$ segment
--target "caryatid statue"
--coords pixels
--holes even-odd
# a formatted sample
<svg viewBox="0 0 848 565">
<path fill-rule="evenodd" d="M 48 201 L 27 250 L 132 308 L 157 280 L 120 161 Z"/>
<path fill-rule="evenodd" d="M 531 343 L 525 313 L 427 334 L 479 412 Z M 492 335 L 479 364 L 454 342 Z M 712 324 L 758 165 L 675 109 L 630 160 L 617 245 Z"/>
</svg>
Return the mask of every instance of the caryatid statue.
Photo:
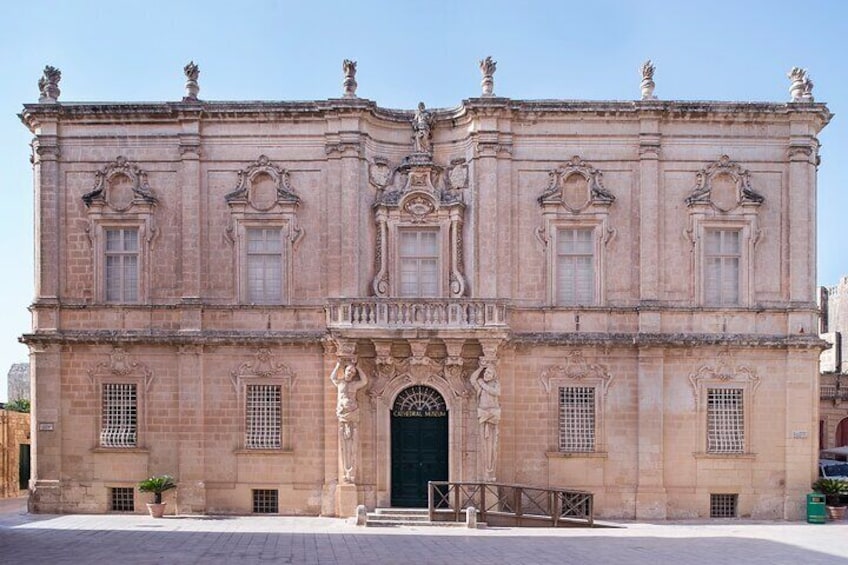
<svg viewBox="0 0 848 565">
<path fill-rule="evenodd" d="M 470 376 L 470 381 L 477 395 L 477 414 L 480 427 L 480 442 L 485 472 L 485 481 L 496 481 L 495 469 L 496 467 L 498 448 L 499 424 L 501 415 L 500 400 L 501 392 L 500 385 L 493 366 L 484 364 Z"/>
<path fill-rule="evenodd" d="M 355 481 L 356 462 L 357 458 L 358 426 L 360 418 L 359 405 L 356 397 L 359 390 L 365 387 L 368 383 L 367 375 L 352 362 L 345 366 L 340 378 L 338 374 L 342 362 L 338 361 L 330 376 L 330 380 L 337 389 L 337 402 L 336 413 L 339 425 L 339 439 L 344 483 L 351 483 Z"/>
</svg>

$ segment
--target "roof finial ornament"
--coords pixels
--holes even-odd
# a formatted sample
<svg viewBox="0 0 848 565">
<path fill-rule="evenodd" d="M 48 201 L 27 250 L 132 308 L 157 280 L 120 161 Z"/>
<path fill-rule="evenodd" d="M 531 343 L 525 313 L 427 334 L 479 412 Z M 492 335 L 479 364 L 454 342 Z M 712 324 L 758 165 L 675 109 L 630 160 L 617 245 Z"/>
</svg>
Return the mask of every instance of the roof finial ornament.
<svg viewBox="0 0 848 565">
<path fill-rule="evenodd" d="M 355 60 L 344 59 L 343 64 L 343 69 L 345 77 L 343 82 L 344 92 L 344 98 L 356 98 L 356 92 L 357 84 L 355 77 L 357 69 L 357 64 Z"/>
<path fill-rule="evenodd" d="M 184 71 L 186 78 L 185 88 L 187 93 L 183 99 L 185 101 L 196 101 L 198 100 L 197 96 L 200 90 L 198 82 L 199 74 L 199 67 L 192 60 L 184 67 Z"/>
<path fill-rule="evenodd" d="M 53 66 L 46 65 L 43 71 L 43 75 L 38 81 L 38 87 L 40 92 L 39 103 L 53 103 L 57 102 L 61 92 L 58 85 L 61 78 L 61 71 Z"/>
<path fill-rule="evenodd" d="M 654 100 L 657 98 L 654 94 L 655 84 L 653 79 L 655 68 L 651 60 L 649 59 L 642 64 L 641 71 L 642 78 L 641 85 L 641 96 L 642 100 Z"/>
<path fill-rule="evenodd" d="M 488 56 L 479 62 L 479 67 L 483 77 L 481 82 L 482 94 L 483 97 L 494 97 L 493 88 L 494 83 L 493 79 L 493 75 L 496 70 L 497 62 L 493 60 L 491 56 Z"/>
<path fill-rule="evenodd" d="M 792 81 L 789 89 L 792 102 L 813 102 L 814 100 L 812 93 L 813 83 L 809 77 L 805 68 L 793 67 L 788 74 L 787 77 Z"/>
</svg>

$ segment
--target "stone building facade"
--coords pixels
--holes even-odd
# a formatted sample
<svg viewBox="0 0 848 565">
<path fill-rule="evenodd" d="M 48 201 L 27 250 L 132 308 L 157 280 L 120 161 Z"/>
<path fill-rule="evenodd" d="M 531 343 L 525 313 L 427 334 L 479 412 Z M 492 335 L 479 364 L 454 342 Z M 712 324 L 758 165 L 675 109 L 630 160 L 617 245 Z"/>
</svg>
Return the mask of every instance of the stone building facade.
<svg viewBox="0 0 848 565">
<path fill-rule="evenodd" d="M 848 349 L 848 294 L 848 277 L 842 277 L 838 284 L 831 287 L 821 287 L 820 292 L 820 302 L 821 312 L 820 331 L 823 339 L 831 346 L 821 354 L 821 392 L 819 441 L 821 449 L 848 446 Z"/>
<path fill-rule="evenodd" d="M 391 110 L 356 96 L 355 63 L 346 60 L 343 98 L 305 102 L 208 102 L 198 99 L 197 67 L 186 66 L 186 98 L 164 103 L 59 103 L 57 70 L 47 68 L 40 103 L 25 105 L 21 118 L 33 134 L 37 287 L 30 335 L 35 440 L 31 506 L 36 512 L 140 511 L 136 482 L 150 474 L 171 473 L 180 483 L 171 500 L 177 512 L 350 515 L 356 506 L 421 506 L 426 480 L 490 481 L 592 490 L 598 516 L 647 519 L 726 515 L 797 519 L 815 472 L 819 354 L 815 276 L 817 135 L 832 115 L 810 95 L 811 84 L 795 75 L 791 103 L 662 102 L 653 97 L 652 67 L 643 68 L 642 100 L 617 102 L 511 100 L 493 95 L 494 61 L 481 61 L 483 94 L 448 109 Z"/>
<path fill-rule="evenodd" d="M 21 399 L 26 400 L 30 400 L 30 388 L 29 367 L 29 363 L 17 363 L 12 364 L 7 374 L 7 399 L 10 401 Z"/>
<path fill-rule="evenodd" d="M 30 414 L 5 409 L 0 406 L 0 498 L 8 498 L 26 495 L 30 470 L 31 455 L 30 446 Z"/>
</svg>

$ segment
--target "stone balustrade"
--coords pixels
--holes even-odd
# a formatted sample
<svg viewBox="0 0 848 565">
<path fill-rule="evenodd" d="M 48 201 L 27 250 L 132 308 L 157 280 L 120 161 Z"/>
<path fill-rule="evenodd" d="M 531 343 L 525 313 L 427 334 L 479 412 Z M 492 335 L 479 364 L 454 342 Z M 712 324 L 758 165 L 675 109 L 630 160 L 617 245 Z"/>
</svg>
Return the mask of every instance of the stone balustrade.
<svg viewBox="0 0 848 565">
<path fill-rule="evenodd" d="M 331 300 L 326 307 L 328 328 L 368 327 L 413 328 L 423 327 L 434 328 L 461 328 L 506 327 L 506 307 L 502 302 L 493 300 L 480 300 L 458 299 L 445 300 L 437 299 L 372 299 L 368 300 L 354 299 Z"/>
</svg>

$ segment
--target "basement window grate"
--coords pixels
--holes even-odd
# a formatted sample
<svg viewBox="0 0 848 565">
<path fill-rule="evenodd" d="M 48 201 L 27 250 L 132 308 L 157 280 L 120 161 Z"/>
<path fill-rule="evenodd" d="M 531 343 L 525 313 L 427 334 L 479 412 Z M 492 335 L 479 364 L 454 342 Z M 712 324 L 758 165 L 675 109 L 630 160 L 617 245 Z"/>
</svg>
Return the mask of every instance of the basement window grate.
<svg viewBox="0 0 848 565">
<path fill-rule="evenodd" d="M 135 512 L 134 499 L 134 489 L 131 487 L 114 487 L 109 489 L 109 509 L 113 512 Z"/>
<path fill-rule="evenodd" d="M 278 495 L 278 490 L 266 489 L 255 489 L 252 491 L 253 495 L 253 513 L 260 514 L 276 514 L 279 512 Z"/>
<path fill-rule="evenodd" d="M 737 518 L 737 510 L 738 494 L 710 494 L 710 518 Z"/>
</svg>

